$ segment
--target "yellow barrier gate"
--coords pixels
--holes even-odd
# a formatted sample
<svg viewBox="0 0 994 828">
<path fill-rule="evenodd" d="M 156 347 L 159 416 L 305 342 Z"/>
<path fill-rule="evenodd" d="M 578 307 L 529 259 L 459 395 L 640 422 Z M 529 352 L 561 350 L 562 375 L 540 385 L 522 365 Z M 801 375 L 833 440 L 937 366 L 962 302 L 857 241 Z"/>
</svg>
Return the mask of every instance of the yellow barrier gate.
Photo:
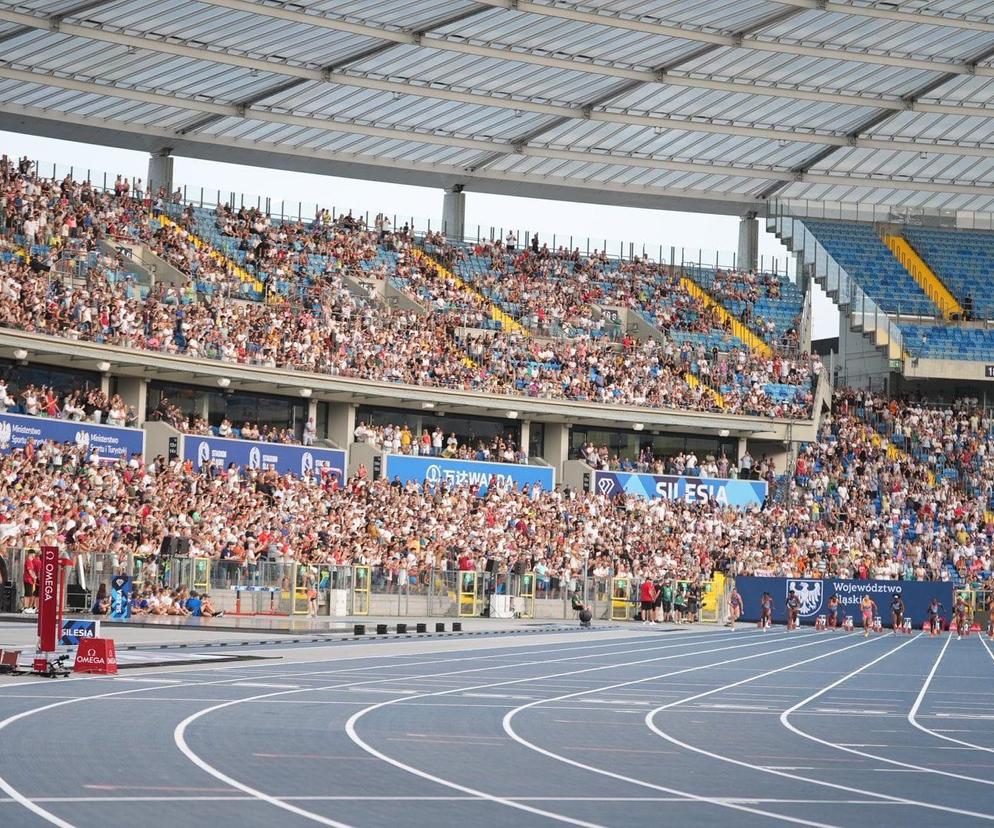
<svg viewBox="0 0 994 828">
<path fill-rule="evenodd" d="M 725 591 L 726 579 L 724 573 L 715 573 L 709 583 L 704 584 L 701 597 L 700 616 L 700 622 L 717 623 L 721 620 L 721 611 L 720 600 Z"/>
<path fill-rule="evenodd" d="M 479 602 L 477 590 L 478 580 L 478 574 L 474 571 L 459 572 L 458 617 L 475 617 L 479 615 Z"/>
<path fill-rule="evenodd" d="M 199 557 L 193 559 L 192 564 L 192 579 L 191 577 L 192 588 L 201 594 L 210 592 L 210 568 L 211 562 L 209 558 Z"/>
<path fill-rule="evenodd" d="M 611 608 L 611 621 L 624 621 L 629 620 L 631 611 L 629 599 L 631 582 L 629 576 L 617 576 L 612 579 Z"/>
<path fill-rule="evenodd" d="M 358 565 L 353 567 L 352 574 L 352 615 L 369 615 L 370 601 L 370 589 L 371 577 L 369 565 Z"/>
<path fill-rule="evenodd" d="M 521 618 L 534 618 L 535 600 L 535 582 L 534 573 L 529 571 L 520 576 L 518 595 L 519 606 L 517 609 L 517 615 Z"/>
<path fill-rule="evenodd" d="M 309 592 L 312 587 L 316 586 L 314 582 L 314 575 L 310 566 L 294 563 L 292 576 L 293 582 L 293 593 L 291 605 L 291 614 L 296 615 L 309 614 Z"/>
</svg>

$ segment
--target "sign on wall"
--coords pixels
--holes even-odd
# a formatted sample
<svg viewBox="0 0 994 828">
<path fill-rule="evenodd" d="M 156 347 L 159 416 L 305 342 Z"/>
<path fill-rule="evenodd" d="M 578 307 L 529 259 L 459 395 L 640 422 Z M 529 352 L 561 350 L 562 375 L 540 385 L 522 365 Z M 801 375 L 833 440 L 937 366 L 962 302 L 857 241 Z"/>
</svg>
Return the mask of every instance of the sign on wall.
<svg viewBox="0 0 994 828">
<path fill-rule="evenodd" d="M 223 469 L 232 463 L 244 468 L 274 470 L 281 474 L 308 475 L 320 475 L 322 469 L 344 481 L 346 465 L 346 452 L 342 450 L 247 440 L 189 435 L 183 435 L 183 460 L 191 460 L 196 470 L 209 463 Z"/>
<path fill-rule="evenodd" d="M 764 481 L 667 475 L 658 475 L 605 471 L 595 471 L 593 475 L 593 486 L 596 493 L 609 497 L 625 494 L 651 499 L 680 500 L 690 503 L 698 503 L 716 501 L 720 504 L 740 508 L 762 505 L 767 497 L 767 485 Z"/>
<path fill-rule="evenodd" d="M 760 617 L 760 600 L 764 592 L 769 592 L 773 599 L 773 621 L 783 623 L 786 619 L 786 598 L 789 590 L 793 589 L 800 600 L 800 619 L 802 623 L 813 624 L 818 615 L 826 614 L 829 600 L 834 595 L 838 595 L 842 616 L 850 615 L 858 626 L 861 622 L 859 605 L 864 595 L 869 595 L 877 605 L 879 615 L 885 624 L 890 624 L 890 606 L 893 596 L 900 590 L 906 609 L 905 614 L 919 628 L 926 619 L 928 605 L 934 596 L 943 604 L 945 617 L 949 619 L 953 598 L 952 583 L 884 580 L 815 579 L 794 579 L 771 577 L 752 577 L 740 576 L 735 579 L 735 586 L 743 600 L 743 620 L 758 621 Z"/>
<path fill-rule="evenodd" d="M 22 449 L 30 439 L 36 444 L 48 441 L 72 444 L 79 447 L 99 450 L 100 457 L 109 461 L 127 460 L 132 454 L 145 454 L 145 432 L 141 429 L 127 428 L 25 415 L 0 414 L 0 451 L 7 452 Z"/>
<path fill-rule="evenodd" d="M 512 487 L 519 490 L 526 485 L 539 484 L 544 491 L 552 490 L 555 484 L 553 467 L 542 466 L 448 459 L 440 457 L 412 456 L 388 454 L 384 456 L 384 477 L 391 480 L 398 476 L 402 482 L 416 482 L 443 483 L 449 486 L 478 486 L 480 496 L 485 494 L 492 480 L 502 488 Z"/>
</svg>

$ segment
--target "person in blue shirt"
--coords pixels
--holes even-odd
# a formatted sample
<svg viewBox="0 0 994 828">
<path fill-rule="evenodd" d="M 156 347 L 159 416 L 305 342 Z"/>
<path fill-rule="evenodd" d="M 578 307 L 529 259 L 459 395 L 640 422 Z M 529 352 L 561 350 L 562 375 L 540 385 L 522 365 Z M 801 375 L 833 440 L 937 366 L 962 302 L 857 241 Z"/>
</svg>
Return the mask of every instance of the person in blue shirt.
<svg viewBox="0 0 994 828">
<path fill-rule="evenodd" d="M 191 616 L 198 617 L 202 617 L 202 602 L 197 593 L 194 590 L 190 595 L 185 604 L 185 608 L 190 612 Z"/>
</svg>

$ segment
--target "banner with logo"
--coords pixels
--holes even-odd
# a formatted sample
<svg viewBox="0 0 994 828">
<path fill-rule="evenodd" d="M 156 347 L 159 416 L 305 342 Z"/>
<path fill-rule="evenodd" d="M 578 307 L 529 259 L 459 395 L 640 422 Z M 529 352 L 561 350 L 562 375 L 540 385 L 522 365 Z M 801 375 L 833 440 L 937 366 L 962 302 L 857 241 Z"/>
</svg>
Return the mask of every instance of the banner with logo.
<svg viewBox="0 0 994 828">
<path fill-rule="evenodd" d="M 131 598 L 133 587 L 133 582 L 130 576 L 120 574 L 112 577 L 111 582 L 111 607 L 110 618 L 117 620 L 127 620 L 131 618 Z"/>
<path fill-rule="evenodd" d="M 457 460 L 438 457 L 398 455 L 385 454 L 383 476 L 390 480 L 399 477 L 402 482 L 415 482 L 444 483 L 449 486 L 478 486 L 480 496 L 485 495 L 491 480 L 495 479 L 499 487 L 521 489 L 526 485 L 539 484 L 544 491 L 552 490 L 555 484 L 553 467 L 491 462 Z"/>
<path fill-rule="evenodd" d="M 698 477 L 694 476 L 657 475 L 621 472 L 596 471 L 592 474 L 594 491 L 605 496 L 614 497 L 622 493 L 652 499 L 680 500 L 690 503 L 701 503 L 711 501 L 741 509 L 761 505 L 766 501 L 768 487 L 764 481 Z"/>
<path fill-rule="evenodd" d="M 282 474 L 293 474 L 299 476 L 310 474 L 317 475 L 324 469 L 341 480 L 345 480 L 346 454 L 343 450 L 331 449 L 236 439 L 183 435 L 183 459 L 192 461 L 196 469 L 211 463 L 222 469 L 233 463 L 244 468 L 273 469 Z"/>
<path fill-rule="evenodd" d="M 72 444 L 81 447 L 97 448 L 102 458 L 109 461 L 125 460 L 134 454 L 145 454 L 145 432 L 141 429 L 107 426 L 35 416 L 0 414 L 0 450 L 6 453 L 23 448 L 30 438 L 36 444 L 47 441 Z"/>
<path fill-rule="evenodd" d="M 760 617 L 760 603 L 763 592 L 769 592 L 773 599 L 773 622 L 783 623 L 786 619 L 785 601 L 789 590 L 793 589 L 800 600 L 800 619 L 802 623 L 813 625 L 818 615 L 827 613 L 829 599 L 834 595 L 838 596 L 842 619 L 848 614 L 858 627 L 862 622 L 859 605 L 865 595 L 869 595 L 877 605 L 878 613 L 886 626 L 890 624 L 890 605 L 893 596 L 899 589 L 906 608 L 905 613 L 919 629 L 926 619 L 928 605 L 934 596 L 944 606 L 944 617 L 949 618 L 953 600 L 953 585 L 947 582 L 930 582 L 879 580 L 803 579 L 740 576 L 735 579 L 735 586 L 743 600 L 743 620 L 758 621 Z"/>
<path fill-rule="evenodd" d="M 100 620 L 65 620 L 62 625 L 60 643 L 64 645 L 72 645 L 79 644 L 81 639 L 100 638 Z"/>
<path fill-rule="evenodd" d="M 39 650 L 43 652 L 54 652 L 56 648 L 60 592 L 59 549 L 53 546 L 43 546 L 40 551 L 41 573 L 38 584 L 38 628 Z"/>
</svg>

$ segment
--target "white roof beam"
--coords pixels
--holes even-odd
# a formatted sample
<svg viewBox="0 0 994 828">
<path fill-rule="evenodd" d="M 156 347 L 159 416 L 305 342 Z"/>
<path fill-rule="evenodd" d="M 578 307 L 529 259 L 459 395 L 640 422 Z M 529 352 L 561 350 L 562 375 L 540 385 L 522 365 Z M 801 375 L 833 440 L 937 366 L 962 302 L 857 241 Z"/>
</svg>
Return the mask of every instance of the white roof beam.
<svg viewBox="0 0 994 828">
<path fill-rule="evenodd" d="M 371 78 L 341 71 L 315 69 L 271 62 L 226 52 L 190 47 L 182 44 L 117 33 L 101 29 L 62 24 L 63 33 L 99 41 L 232 66 L 282 75 L 304 81 L 313 81 L 489 107 L 518 110 L 557 117 L 664 128 L 774 140 L 786 140 L 825 146 L 853 146 L 872 149 L 887 149 L 893 142 L 857 139 L 855 145 L 848 136 L 829 135 L 786 129 L 774 129 L 732 124 L 613 112 L 589 106 L 563 106 L 480 93 L 465 92 L 439 87 Z M 659 76 L 643 73 L 654 81 L 662 81 L 671 85 L 691 85 L 715 90 L 821 101 L 830 101 L 897 112 L 908 111 L 994 118 L 994 108 L 927 104 L 897 100 L 891 101 L 859 96 L 796 92 L 739 83 L 718 82 L 701 79 L 683 80 L 668 73 Z M 954 155 L 985 155 L 985 149 L 926 141 L 906 142 L 909 148 L 947 152 Z M 0 9 L 0 20 L 48 29 L 47 19 Z M 572 69 L 587 69 L 587 65 L 581 64 Z M 197 129 L 195 123 L 186 129 Z"/>
<path fill-rule="evenodd" d="M 961 104 L 915 103 L 872 96 L 764 85 L 753 81 L 717 80 L 689 76 L 680 72 L 625 68 L 498 48 L 419 37 L 418 42 L 427 47 L 472 55 L 649 83 L 654 82 L 680 87 L 872 108 L 979 117 L 994 117 L 994 107 L 980 107 Z M 499 97 L 432 89 L 414 84 L 372 80 L 344 72 L 323 72 L 318 69 L 258 59 L 218 49 L 188 46 L 173 41 L 131 35 L 91 26 L 61 23 L 58 30 L 64 34 L 200 60 L 205 60 L 318 81 L 323 80 L 344 85 L 384 89 L 439 98 L 443 91 L 454 101 L 470 95 L 474 100 L 464 101 L 481 105 L 501 106 Z M 48 18 L 0 9 L 0 21 L 11 22 L 37 29 L 51 30 Z M 269 7 L 259 7 L 260 13 L 273 14 L 282 20 L 281 12 L 305 18 L 307 22 L 327 19 Z M 523 108 L 525 102 L 519 101 L 508 108 Z M 406 38 L 394 42 L 415 42 Z M 392 35 L 388 30 L 374 29 Z"/>
<path fill-rule="evenodd" d="M 899 189 L 989 195 L 990 185 L 957 184 L 908 179 L 896 180 L 824 175 L 820 176 L 786 170 L 774 170 L 743 166 L 719 165 L 708 162 L 681 162 L 665 159 L 645 158 L 575 149 L 562 150 L 420 132 L 405 128 L 388 128 L 239 107 L 93 83 L 80 80 L 0 67 L 0 77 L 87 94 L 96 94 L 160 106 L 229 117 L 240 118 L 390 139 L 498 153 L 593 164 L 616 164 L 622 166 L 741 177 L 776 183 L 828 181 L 834 184 L 875 187 L 885 185 Z M 64 112 L 43 110 L 47 119 L 61 119 L 68 116 Z M 171 130 L 162 130 L 172 138 L 191 138 Z M 113 129 L 120 130 L 125 125 L 113 120 Z M 265 142 L 245 142 L 250 145 L 260 145 Z M 3 109 L 10 109 L 11 105 L 5 103 Z M 227 144 L 231 139 L 223 139 L 222 144 Z"/>
<path fill-rule="evenodd" d="M 581 11 L 575 8 L 541 4 L 526 0 L 478 0 L 482 5 L 655 35 L 734 48 L 745 48 L 776 53 L 865 63 L 946 73 L 994 75 L 993 67 L 969 67 L 962 63 L 847 50 L 838 48 L 762 40 L 755 35 L 738 35 L 707 32 L 600 12 Z M 370 37 L 443 49 L 468 46 L 437 36 L 424 36 L 414 33 L 293 10 L 278 6 L 265 5 L 249 0 L 199 0 L 209 5 L 313 25 Z M 516 53 L 511 48 L 480 47 L 503 57 Z"/>
<path fill-rule="evenodd" d="M 796 8 L 814 10 L 887 20 L 962 29 L 974 32 L 994 32 L 994 23 L 988 20 L 959 17 L 921 12 L 902 11 L 895 7 L 885 8 L 878 6 L 863 6 L 848 2 L 833 2 L 825 0 L 775 0 L 779 4 Z"/>
</svg>

